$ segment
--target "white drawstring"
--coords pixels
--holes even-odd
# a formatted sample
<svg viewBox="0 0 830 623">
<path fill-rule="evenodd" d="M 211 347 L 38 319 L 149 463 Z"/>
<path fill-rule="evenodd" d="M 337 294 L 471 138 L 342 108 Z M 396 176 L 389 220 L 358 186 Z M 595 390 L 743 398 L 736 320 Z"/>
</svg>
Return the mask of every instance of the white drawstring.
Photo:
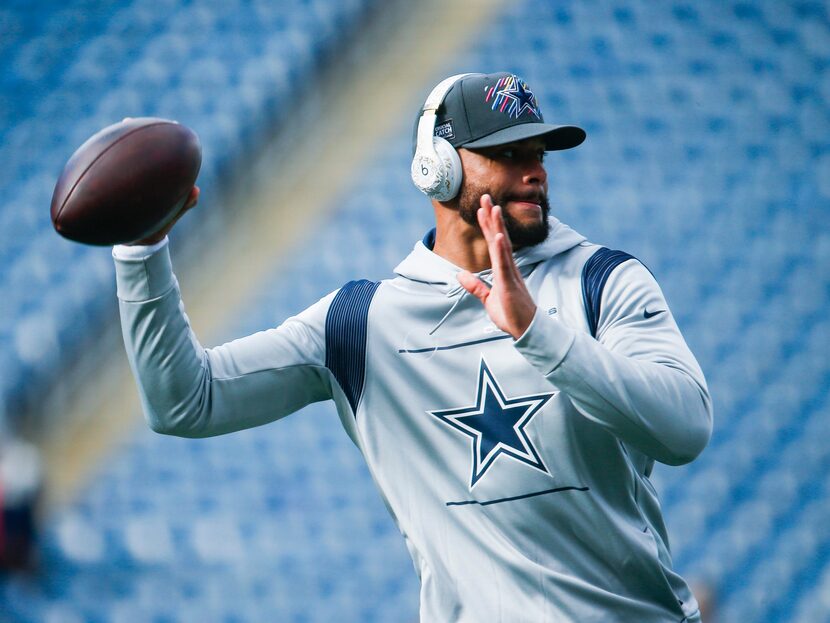
<svg viewBox="0 0 830 623">
<path fill-rule="evenodd" d="M 448 311 L 431 331 L 429 331 L 428 335 L 432 336 L 445 322 L 457 307 L 468 293 L 468 292 L 464 287 L 459 284 L 457 287 L 447 292 L 447 296 L 452 297 L 461 291 L 461 296 L 456 300 Z M 477 275 L 477 278 L 484 282 L 488 287 L 492 287 L 492 273 L 486 273 L 481 275 Z"/>
</svg>

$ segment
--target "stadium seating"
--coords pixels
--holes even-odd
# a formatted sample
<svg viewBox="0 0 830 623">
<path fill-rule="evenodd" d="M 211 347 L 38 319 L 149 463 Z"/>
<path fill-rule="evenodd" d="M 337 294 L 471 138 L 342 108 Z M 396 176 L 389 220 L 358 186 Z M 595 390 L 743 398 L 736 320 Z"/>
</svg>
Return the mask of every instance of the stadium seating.
<svg viewBox="0 0 830 623">
<path fill-rule="evenodd" d="M 298 80 L 301 85 L 331 55 L 373 5 L 373 0 L 294 0 L 277 4 L 267 2 L 181 3 L 173 0 L 114 4 L 95 0 L 77 0 L 68 2 L 6 3 L 0 10 L 0 163 L 0 191 L 5 199 L 0 209 L 0 253 L 5 261 L 0 268 L 0 290 L 3 317 L 14 320 L 0 325 L 4 377 L 0 385 L 0 420 L 14 420 L 77 355 L 83 340 L 95 335 L 102 316 L 112 314 L 113 273 L 108 250 L 82 247 L 58 238 L 51 229 L 48 215 L 52 189 L 66 159 L 83 141 L 99 129 L 128 116 L 160 116 L 198 127 L 204 154 L 200 183 L 206 195 L 242 156 L 258 146 L 264 129 L 279 121 Z"/>
<path fill-rule="evenodd" d="M 653 479 L 662 499 L 678 571 L 715 589 L 722 622 L 830 621 L 830 322 L 825 311 L 830 303 L 830 20 L 826 3 L 803 0 L 673 2 L 524 0 L 510 4 L 445 72 L 514 69 L 536 89 L 547 120 L 586 126 L 590 138 L 580 149 L 548 156 L 553 213 L 593 240 L 638 256 L 657 275 L 679 324 L 707 375 L 717 414 L 712 442 L 700 459 L 682 468 L 657 467 Z M 264 429 L 196 442 L 138 433 L 73 505 L 50 524 L 43 549 L 48 573 L 36 586 L 14 579 L 0 583 L 0 602 L 20 621 L 331 621 L 408 621 L 417 618 L 417 582 L 402 544 L 361 463 L 328 405 L 316 405 Z M 9 396 L 34 375 L 47 375 L 83 336 L 60 324 L 56 311 L 69 299 L 90 323 L 102 312 L 91 300 L 111 294 L 108 254 L 65 245 L 47 232 L 48 181 L 72 146 L 91 130 L 128 110 L 178 115 L 213 127 L 205 149 L 223 153 L 207 163 L 210 177 L 230 164 L 261 123 L 279 114 L 278 85 L 312 66 L 324 47 L 350 29 L 367 2 L 301 2 L 303 19 L 266 3 L 188 4 L 135 2 L 115 12 L 91 1 L 63 3 L 50 20 L 39 21 L 21 1 L 0 12 L 0 23 L 20 23 L 11 42 L 0 37 L 2 147 L 0 181 L 6 200 L 0 210 L 2 314 L 0 395 Z M 410 110 L 376 162 L 372 184 L 355 188 L 289 262 L 274 267 L 252 310 L 224 331 L 228 338 L 274 325 L 353 277 L 384 278 L 431 224 L 430 208 L 408 182 Z M 32 96 L 46 75 L 55 77 L 51 98 L 15 102 L 15 125 L 4 111 L 13 87 Z M 48 39 L 71 25 L 88 42 L 76 51 Z M 73 84 L 99 79 L 102 87 L 90 99 L 73 97 Z M 59 259 L 85 257 L 89 268 L 69 277 Z M 199 71 L 180 72 L 168 59 L 199 58 Z M 38 122 L 43 113 L 81 121 L 56 127 Z M 209 44 L 217 32 L 228 34 L 226 55 Z M 123 68 L 114 91 L 109 70 L 116 60 Z M 282 28 L 295 34 L 276 43 L 267 33 Z M 160 97 L 152 85 L 173 85 L 177 94 Z M 248 60 L 232 72 L 226 60 L 235 54 Z M 90 9 L 66 25 L 75 5 Z M 233 98 L 208 96 L 233 85 Z M 44 285 L 64 284 L 44 299 Z"/>
</svg>

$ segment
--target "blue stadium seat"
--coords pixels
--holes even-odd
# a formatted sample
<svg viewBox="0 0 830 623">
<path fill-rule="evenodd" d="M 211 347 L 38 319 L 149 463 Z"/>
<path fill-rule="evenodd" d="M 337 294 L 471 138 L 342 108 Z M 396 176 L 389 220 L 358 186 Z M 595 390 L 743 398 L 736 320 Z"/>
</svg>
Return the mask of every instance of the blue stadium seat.
<svg viewBox="0 0 830 623">
<path fill-rule="evenodd" d="M 42 233 L 52 237 L 52 247 L 60 246 L 49 226 L 47 212 L 52 189 L 60 168 L 71 152 L 95 131 L 126 116 L 165 115 L 199 128 L 206 152 L 199 183 L 207 192 L 220 173 L 260 139 L 256 127 L 269 126 L 278 112 L 274 93 L 279 93 L 289 76 L 312 72 L 323 51 L 336 46 L 359 16 L 370 9 L 371 0 L 356 0 L 347 3 L 319 2 L 310 10 L 291 11 L 289 5 L 243 4 L 211 7 L 174 2 L 150 3 L 141 1 L 117 6 L 95 0 L 70 1 L 61 5 L 40 3 L 35 9 L 11 4 L 0 11 L 0 24 L 6 24 L 0 46 L 0 118 L 2 125 L 0 188 L 7 200 L 0 209 L 0 221 L 9 226 L 2 235 L 10 241 L 2 249 L 12 257 L 26 254 L 25 248 Z M 71 301 L 86 312 L 91 305 L 103 310 L 101 289 L 83 290 Z M 55 282 L 66 280 L 71 263 L 61 262 L 47 244 L 41 260 L 56 267 Z M 63 324 L 55 329 L 59 334 L 78 334 L 78 325 L 70 312 L 52 320 Z M 95 334 L 95 324 L 86 324 L 86 334 L 72 340 L 75 347 Z M 240 100 L 218 97 L 220 93 L 233 92 L 244 83 Z M 57 355 L 68 363 L 77 352 L 67 347 Z M 49 378 L 45 373 L 30 374 L 24 366 L 22 379 Z M 0 283 L 4 282 L 7 269 L 0 269 Z M 16 40 L 23 43 L 15 47 L 5 43 Z M 221 47 L 214 44 L 219 37 L 225 42 Z M 21 268 L 24 274 L 36 264 Z M 91 263 L 86 268 L 97 274 Z"/>
</svg>

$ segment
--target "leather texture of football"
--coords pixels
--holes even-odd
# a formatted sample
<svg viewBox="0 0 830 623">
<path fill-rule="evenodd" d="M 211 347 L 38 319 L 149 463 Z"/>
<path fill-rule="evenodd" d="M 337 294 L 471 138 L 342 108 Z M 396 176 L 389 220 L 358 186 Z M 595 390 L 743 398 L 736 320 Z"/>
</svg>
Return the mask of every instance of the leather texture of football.
<svg viewBox="0 0 830 623">
<path fill-rule="evenodd" d="M 201 165 L 201 146 L 197 135 L 189 128 L 174 121 L 157 118 L 129 118 L 103 129 L 87 140 L 68 160 L 55 186 L 51 204 L 51 219 L 57 232 L 68 239 L 91 245 L 110 245 L 140 240 L 158 231 L 177 215 L 194 185 Z"/>
</svg>

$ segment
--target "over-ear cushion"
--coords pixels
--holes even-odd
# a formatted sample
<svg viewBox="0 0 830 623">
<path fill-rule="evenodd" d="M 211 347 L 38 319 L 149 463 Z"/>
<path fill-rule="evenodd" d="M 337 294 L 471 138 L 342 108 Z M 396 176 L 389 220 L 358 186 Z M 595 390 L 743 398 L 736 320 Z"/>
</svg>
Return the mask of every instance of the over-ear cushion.
<svg viewBox="0 0 830 623">
<path fill-rule="evenodd" d="M 425 194 L 430 196 L 440 188 L 446 175 L 443 159 L 428 150 L 419 148 L 414 155 L 411 165 L 411 178 L 416 187 Z"/>
<path fill-rule="evenodd" d="M 433 147 L 441 162 L 442 175 L 439 183 L 435 189 L 427 193 L 429 197 L 438 201 L 446 201 L 450 200 L 456 196 L 459 190 L 463 176 L 461 163 L 459 155 L 455 148 L 445 139 L 437 136 L 433 138 Z"/>
</svg>

